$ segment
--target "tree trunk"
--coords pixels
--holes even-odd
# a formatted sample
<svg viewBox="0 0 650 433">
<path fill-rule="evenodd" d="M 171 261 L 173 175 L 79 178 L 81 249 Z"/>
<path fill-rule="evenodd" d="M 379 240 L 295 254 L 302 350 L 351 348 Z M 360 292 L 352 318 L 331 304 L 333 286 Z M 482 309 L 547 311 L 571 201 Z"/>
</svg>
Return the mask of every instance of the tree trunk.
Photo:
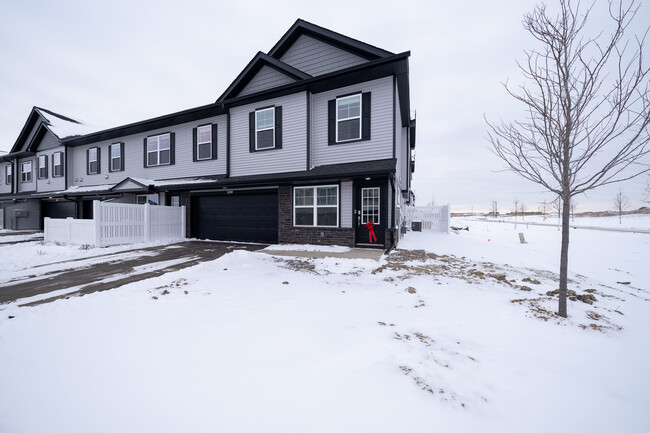
<svg viewBox="0 0 650 433">
<path fill-rule="evenodd" d="M 562 215 L 562 231 L 561 246 L 560 269 L 559 303 L 558 311 L 558 315 L 567 318 L 567 291 L 568 269 L 569 232 L 570 220 L 570 197 L 563 200 Z"/>
</svg>

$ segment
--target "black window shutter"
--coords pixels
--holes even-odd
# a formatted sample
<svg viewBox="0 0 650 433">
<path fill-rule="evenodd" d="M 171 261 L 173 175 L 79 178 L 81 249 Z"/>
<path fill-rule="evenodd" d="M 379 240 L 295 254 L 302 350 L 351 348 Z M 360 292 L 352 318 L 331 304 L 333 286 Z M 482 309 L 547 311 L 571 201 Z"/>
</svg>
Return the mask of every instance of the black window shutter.
<svg viewBox="0 0 650 433">
<path fill-rule="evenodd" d="M 251 152 L 255 152 L 255 112 L 250 112 L 249 115 L 249 151 Z"/>
<path fill-rule="evenodd" d="M 90 174 L 89 157 L 89 153 L 90 149 L 87 149 L 86 154 L 87 152 L 87 161 L 86 166 L 87 170 L 86 171 L 88 176 Z"/>
<path fill-rule="evenodd" d="M 52 176 L 54 179 L 55 175 L 55 170 L 54 166 L 55 166 L 54 162 L 54 158 L 56 154 L 57 153 L 55 153 L 51 155 L 52 162 L 51 166 L 52 164 Z"/>
<path fill-rule="evenodd" d="M 65 175 L 66 165 L 65 163 L 66 159 L 66 153 L 62 152 L 60 152 L 61 156 L 61 176 L 63 176 Z"/>
<path fill-rule="evenodd" d="M 328 103 L 328 145 L 333 145 L 336 141 L 336 100 L 329 100 Z"/>
<path fill-rule="evenodd" d="M 196 162 L 197 160 L 197 128 L 193 128 L 192 133 L 193 153 L 193 161 Z"/>
<path fill-rule="evenodd" d="M 146 168 L 148 167 L 147 152 L 147 138 L 144 138 L 143 141 L 143 167 Z"/>
<path fill-rule="evenodd" d="M 371 110 L 371 93 L 367 92 L 362 94 L 362 140 L 370 140 L 371 136 L 370 131 L 370 124 L 371 120 L 370 116 Z"/>
<path fill-rule="evenodd" d="M 112 162 L 112 149 L 113 145 L 109 145 L 108 148 L 108 172 L 112 172 L 113 171 Z"/>
<path fill-rule="evenodd" d="M 101 172 L 101 148 L 97 147 L 97 174 L 100 174 Z"/>
<path fill-rule="evenodd" d="M 170 136 L 170 165 L 174 165 L 175 163 L 175 133 L 171 131 Z"/>
<path fill-rule="evenodd" d="M 121 142 L 120 145 L 120 168 L 119 166 L 120 171 L 123 171 L 125 168 L 125 157 L 124 146 L 125 146 L 124 142 Z"/>
<path fill-rule="evenodd" d="M 279 149 L 282 148 L 282 107 L 275 107 L 275 148 Z"/>
<path fill-rule="evenodd" d="M 46 170 L 45 178 L 46 178 L 50 177 L 48 176 L 49 172 L 48 162 L 48 159 L 46 156 L 45 161 L 45 172 Z"/>
<path fill-rule="evenodd" d="M 217 142 L 218 134 L 218 124 L 216 124 L 218 123 L 212 124 L 212 159 L 217 159 L 217 149 L 218 149 L 217 145 L 218 141 Z"/>
</svg>

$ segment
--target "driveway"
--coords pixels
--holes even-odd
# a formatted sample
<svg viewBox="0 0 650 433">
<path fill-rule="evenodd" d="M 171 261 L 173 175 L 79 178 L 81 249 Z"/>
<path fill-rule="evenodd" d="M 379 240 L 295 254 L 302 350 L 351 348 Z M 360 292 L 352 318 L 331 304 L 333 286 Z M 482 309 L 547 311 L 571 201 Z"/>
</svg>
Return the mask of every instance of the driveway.
<svg viewBox="0 0 650 433">
<path fill-rule="evenodd" d="M 201 262 L 213 260 L 236 249 L 255 251 L 266 247 L 268 245 L 239 244 L 220 242 L 191 241 L 130 251 L 127 259 L 122 252 L 92 257 L 85 260 L 74 260 L 56 263 L 57 270 L 40 272 L 38 267 L 33 268 L 33 275 L 9 282 L 0 288 L 0 304 L 51 293 L 52 296 L 39 296 L 39 299 L 20 305 L 31 306 L 73 296 L 77 296 L 111 289 L 195 265 Z M 54 293 L 62 290 L 66 293 Z"/>
</svg>

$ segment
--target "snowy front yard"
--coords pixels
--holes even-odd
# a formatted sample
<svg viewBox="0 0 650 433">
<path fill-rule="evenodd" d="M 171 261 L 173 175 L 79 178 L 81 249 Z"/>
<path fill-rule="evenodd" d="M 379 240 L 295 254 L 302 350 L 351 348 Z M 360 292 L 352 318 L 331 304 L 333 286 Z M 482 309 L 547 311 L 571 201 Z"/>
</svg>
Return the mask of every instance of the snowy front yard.
<svg viewBox="0 0 650 433">
<path fill-rule="evenodd" d="M 577 299 L 569 303 L 569 320 L 555 317 L 556 298 L 545 294 L 555 288 L 560 236 L 556 228 L 469 221 L 452 221 L 471 228 L 458 234 L 409 233 L 394 253 L 378 262 L 358 259 L 311 259 L 273 256 L 238 250 L 214 261 L 114 290 L 29 308 L 0 304 L 0 432 L 215 432 L 373 432 L 492 431 L 646 432 L 650 423 L 650 295 L 648 262 L 650 235 L 579 230 L 571 231 L 570 288 L 592 305 Z M 524 232 L 528 244 L 519 244 L 518 233 Z"/>
</svg>

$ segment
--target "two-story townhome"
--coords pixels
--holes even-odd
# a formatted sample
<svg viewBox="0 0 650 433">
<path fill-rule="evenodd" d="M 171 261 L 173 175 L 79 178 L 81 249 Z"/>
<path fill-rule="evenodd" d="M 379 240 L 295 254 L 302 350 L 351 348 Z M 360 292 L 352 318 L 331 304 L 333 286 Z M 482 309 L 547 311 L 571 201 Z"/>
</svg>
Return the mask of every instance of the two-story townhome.
<svg viewBox="0 0 650 433">
<path fill-rule="evenodd" d="M 102 131 L 89 131 L 75 120 L 35 106 L 10 153 L 0 157 L 0 206 L 4 211 L 4 228 L 40 228 L 44 217 L 92 218 L 92 200 L 187 206 L 187 233 L 196 238 L 222 240 L 388 247 L 398 241 L 401 209 L 412 201 L 411 178 L 414 169 L 415 121 L 410 118 L 408 52 L 395 54 L 298 19 L 268 53 L 258 52 L 215 103 Z"/>
</svg>

